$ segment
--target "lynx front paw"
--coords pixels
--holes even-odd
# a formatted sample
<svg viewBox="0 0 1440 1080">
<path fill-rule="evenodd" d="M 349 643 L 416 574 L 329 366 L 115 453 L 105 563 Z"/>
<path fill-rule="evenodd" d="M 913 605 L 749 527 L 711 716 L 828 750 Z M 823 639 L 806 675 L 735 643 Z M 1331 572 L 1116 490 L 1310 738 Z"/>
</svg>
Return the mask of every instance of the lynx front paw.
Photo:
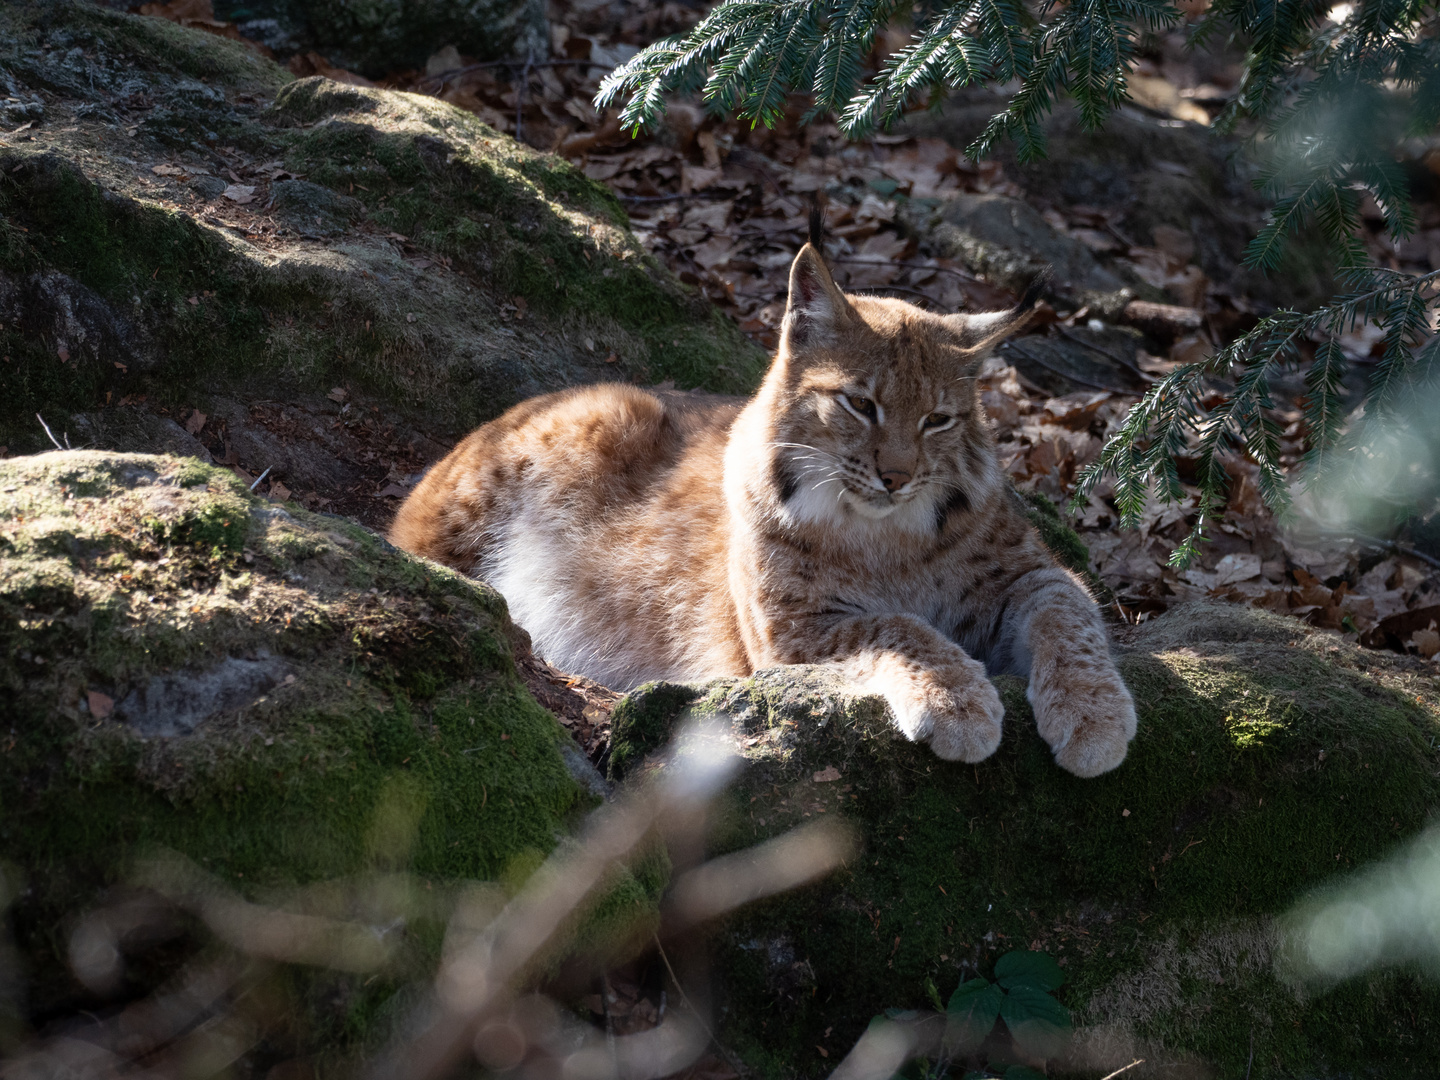
<svg viewBox="0 0 1440 1080">
<path fill-rule="evenodd" d="M 992 684 L 982 676 L 977 679 L 968 679 L 959 687 L 936 685 L 928 689 L 921 699 L 907 704 L 908 708 L 896 710 L 901 727 L 910 738 L 918 740 L 926 739 L 939 758 L 970 763 L 981 761 L 994 753 L 1000 742 L 1004 708 Z"/>
<path fill-rule="evenodd" d="M 1136 732 L 1136 716 L 1132 697 L 1114 669 L 1103 673 L 1062 671 L 1053 684 L 1039 691 L 1032 685 L 1030 695 L 1040 734 L 1052 748 L 1057 762 L 1062 768 L 1082 778 L 1094 777 L 1116 768 L 1125 759 L 1129 742 Z"/>
</svg>

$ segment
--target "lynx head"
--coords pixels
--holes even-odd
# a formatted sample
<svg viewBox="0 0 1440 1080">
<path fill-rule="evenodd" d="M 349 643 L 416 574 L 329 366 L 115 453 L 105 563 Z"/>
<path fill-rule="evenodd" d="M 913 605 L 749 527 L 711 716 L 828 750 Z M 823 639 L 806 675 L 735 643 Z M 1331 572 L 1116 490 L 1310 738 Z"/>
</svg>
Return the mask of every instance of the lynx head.
<svg viewBox="0 0 1440 1080">
<path fill-rule="evenodd" d="M 772 410 L 770 481 L 782 515 L 794 521 L 832 524 L 881 519 L 910 533 L 942 529 L 948 511 L 972 502 L 998 480 L 989 432 L 974 389 L 975 376 L 986 351 L 1030 320 L 1038 284 L 1015 309 L 983 314 L 936 315 L 897 299 L 845 295 L 839 290 L 815 245 L 806 243 L 791 266 L 788 303 L 779 348 L 762 392 Z"/>
</svg>

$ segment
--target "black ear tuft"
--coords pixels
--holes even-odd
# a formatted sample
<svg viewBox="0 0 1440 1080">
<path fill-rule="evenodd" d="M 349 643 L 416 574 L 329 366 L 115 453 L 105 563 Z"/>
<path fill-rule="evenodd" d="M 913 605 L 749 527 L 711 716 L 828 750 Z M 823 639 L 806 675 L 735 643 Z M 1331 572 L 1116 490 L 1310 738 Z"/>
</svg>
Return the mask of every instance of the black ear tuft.
<svg viewBox="0 0 1440 1080">
<path fill-rule="evenodd" d="M 809 212 L 808 231 L 808 242 L 818 251 L 823 252 L 824 232 L 824 223 L 826 204 L 826 197 L 824 191 L 818 191 L 813 196 Z"/>
<path fill-rule="evenodd" d="M 1027 313 L 1033 309 L 1050 283 L 1052 275 L 1052 269 L 1047 265 L 1035 275 L 1027 286 L 1022 297 L 1013 309 L 1014 313 L 1019 314 Z"/>
</svg>

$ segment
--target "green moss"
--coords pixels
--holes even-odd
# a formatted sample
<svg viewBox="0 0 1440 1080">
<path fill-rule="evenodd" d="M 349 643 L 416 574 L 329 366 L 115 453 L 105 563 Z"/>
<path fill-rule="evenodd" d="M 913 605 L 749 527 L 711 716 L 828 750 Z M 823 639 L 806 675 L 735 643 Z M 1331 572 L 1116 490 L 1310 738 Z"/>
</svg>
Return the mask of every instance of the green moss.
<svg viewBox="0 0 1440 1080">
<path fill-rule="evenodd" d="M 330 208 L 321 227 L 298 209 L 295 225 L 337 237 L 324 252 L 295 240 L 267 253 L 190 213 L 147 202 L 138 185 L 110 192 L 87 177 L 77 141 L 49 140 L 52 150 L 0 149 L 0 277 L 18 283 L 42 279 L 74 312 L 87 337 L 59 343 L 21 319 L 0 330 L 0 443 L 12 452 L 38 451 L 49 445 L 33 415 L 64 416 L 144 393 L 154 406 L 181 408 L 208 391 L 324 392 L 338 382 L 387 403 L 395 414 L 421 417 L 434 435 L 457 435 L 536 391 L 614 377 L 743 392 L 757 384 L 765 358 L 708 300 L 682 285 L 639 246 L 615 197 L 563 160 L 517 144 L 456 107 L 422 96 L 350 87 L 319 78 L 292 82 L 276 68 L 269 84 L 251 69 L 262 61 L 218 38 L 159 19 L 124 15 L 67 2 L 52 12 L 28 3 L 8 14 L 15 38 L 61 44 L 92 39 L 108 49 L 135 47 L 160 102 L 137 134 L 188 154 L 201 128 L 258 156 L 279 158 L 305 179 L 271 191 L 279 210 L 323 199 Z M 272 110 L 236 107 L 218 93 L 199 93 L 174 49 L 193 44 L 197 69 L 213 64 L 218 81 L 260 92 L 280 87 Z M 392 233 L 447 261 L 422 275 L 385 238 Z M 68 76 L 60 94 L 86 102 L 97 93 Z M 25 58 L 4 43 L 0 64 Z M 85 140 L 115 136 L 83 124 Z"/>
<path fill-rule="evenodd" d="M 700 691 L 693 687 L 662 682 L 645 684 L 624 697 L 617 705 L 611 716 L 612 733 L 608 775 L 613 780 L 623 779 L 651 753 L 660 748 L 669 738 L 676 716 L 701 697 Z"/>
<path fill-rule="evenodd" d="M 718 390 L 750 390 L 758 380 L 764 357 L 699 295 L 681 285 L 635 242 L 622 208 L 612 194 L 563 159 L 536 152 L 490 129 L 471 114 L 430 98 L 350 87 L 317 78 L 295 83 L 278 94 L 273 111 L 282 123 L 312 124 L 293 141 L 290 160 L 312 180 L 345 192 L 357 174 L 385 195 L 385 205 L 372 211 L 375 222 L 455 258 L 503 299 L 519 294 L 538 312 L 612 316 L 646 343 L 644 354 L 621 359 L 653 379 L 673 378 L 681 386 L 701 385 Z"/>
<path fill-rule="evenodd" d="M 177 73 L 238 89 L 272 92 L 294 79 L 285 69 L 265 59 L 243 43 L 184 28 L 169 20 L 153 17 L 138 18 L 79 0 L 58 0 L 45 14 L 46 19 L 92 38 L 125 57 L 126 62 L 140 69 Z"/>
<path fill-rule="evenodd" d="M 75 982 L 54 929 L 86 906 L 98 890 L 133 877 L 136 861 L 160 850 L 180 853 L 218 882 L 247 895 L 397 870 L 439 882 L 500 878 L 520 860 L 541 859 L 596 801 L 572 779 L 559 749 L 569 738 L 519 683 L 507 641 L 512 630 L 500 598 L 481 584 L 408 557 L 358 527 L 253 500 L 229 471 L 170 458 L 75 451 L 0 462 L 0 691 L 8 701 L 0 762 L 0 860 L 23 869 L 33 887 L 14 909 L 17 943 L 32 975 L 30 1005 L 42 1013 L 88 1001 Z M 658 887 L 628 876 L 603 903 L 653 918 Z M 161 715 L 145 711 L 145 697 L 169 692 L 173 701 Z M 176 714 L 191 716 L 184 731 L 163 728 Z M 215 687 L 237 669 L 244 676 L 227 691 Z"/>
<path fill-rule="evenodd" d="M 165 315 L 148 328 L 154 347 L 170 359 L 155 374 L 171 377 L 182 394 L 200 379 L 228 371 L 265 366 L 264 320 L 251 304 L 252 287 L 243 279 L 229 249 L 215 233 L 176 213 L 110 198 L 75 167 L 54 154 L 0 150 L 0 213 L 26 229 L 23 241 L 8 245 L 0 255 L 0 273 L 19 278 L 46 271 L 64 273 L 99 300 L 125 297 L 124 308 L 138 307 Z M 107 389 L 118 397 L 135 387 L 127 367 L 84 352 L 62 361 L 39 339 L 8 329 L 0 346 L 10 358 L 0 369 L 6 393 L 0 405 L 0 439 L 14 448 L 35 441 L 33 417 L 36 411 L 65 412 L 93 406 Z"/>
<path fill-rule="evenodd" d="M 1079 780 L 1058 769 L 1036 732 L 1020 679 L 997 679 L 1007 711 L 1005 736 L 998 754 L 976 767 L 949 764 L 894 734 L 877 699 L 855 698 L 821 669 L 716 683 L 704 691 L 647 686 L 634 715 L 617 707 L 616 746 L 654 745 L 664 724 L 652 710 L 668 689 L 676 711 L 723 712 L 745 726 L 749 767 L 733 793 L 718 842 L 722 850 L 746 846 L 808 821 L 837 814 L 860 829 L 865 849 L 848 867 L 811 887 L 744 911 L 717 938 L 728 995 L 729 1038 L 769 1075 L 818 1075 L 832 1067 L 814 1048 L 843 1051 L 883 1007 L 924 1007 L 927 977 L 945 994 L 1011 948 L 1041 948 L 1060 958 L 1071 981 L 1060 995 L 1091 1031 L 1118 1030 L 1149 1044 L 1152 1061 L 1196 1054 L 1227 1075 L 1243 1075 L 1254 1033 L 1253 1077 L 1381 1068 L 1396 1076 L 1432 1075 L 1440 1064 L 1440 990 L 1401 973 L 1361 980 L 1305 1001 L 1271 974 L 1272 919 L 1314 886 L 1415 834 L 1440 805 L 1436 687 L 1355 651 L 1343 653 L 1293 620 L 1193 607 L 1172 612 L 1120 664 L 1139 708 L 1140 730 L 1124 766 L 1096 780 Z M 842 775 L 835 783 L 816 783 L 812 776 L 833 765 Z"/>
</svg>

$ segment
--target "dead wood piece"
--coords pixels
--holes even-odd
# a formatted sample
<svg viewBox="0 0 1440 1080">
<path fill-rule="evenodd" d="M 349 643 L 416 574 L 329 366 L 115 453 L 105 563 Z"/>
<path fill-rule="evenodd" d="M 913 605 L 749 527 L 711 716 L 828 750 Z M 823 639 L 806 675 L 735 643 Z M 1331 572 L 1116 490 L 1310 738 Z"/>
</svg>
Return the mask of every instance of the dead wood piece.
<svg viewBox="0 0 1440 1080">
<path fill-rule="evenodd" d="M 1123 310 L 1122 317 L 1125 322 L 1141 330 L 1161 343 L 1167 345 L 1182 336 L 1200 331 L 1204 324 L 1204 314 L 1200 309 L 1136 300 L 1128 303 Z"/>
</svg>

